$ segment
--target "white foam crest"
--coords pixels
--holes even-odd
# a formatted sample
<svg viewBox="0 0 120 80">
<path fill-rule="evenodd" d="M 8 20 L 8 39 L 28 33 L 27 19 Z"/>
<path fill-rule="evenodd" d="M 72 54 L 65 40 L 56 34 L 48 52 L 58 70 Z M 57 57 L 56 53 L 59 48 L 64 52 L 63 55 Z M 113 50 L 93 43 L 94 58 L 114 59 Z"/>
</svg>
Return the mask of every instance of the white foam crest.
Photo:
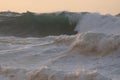
<svg viewBox="0 0 120 80">
<path fill-rule="evenodd" d="M 115 34 L 120 34 L 120 18 L 110 15 L 101 15 L 97 13 L 88 13 L 84 15 L 82 15 L 82 20 L 80 16 L 79 18 L 80 18 L 78 23 L 75 29 L 75 31 L 82 32 L 86 32 L 90 31 L 100 33 Z"/>
</svg>

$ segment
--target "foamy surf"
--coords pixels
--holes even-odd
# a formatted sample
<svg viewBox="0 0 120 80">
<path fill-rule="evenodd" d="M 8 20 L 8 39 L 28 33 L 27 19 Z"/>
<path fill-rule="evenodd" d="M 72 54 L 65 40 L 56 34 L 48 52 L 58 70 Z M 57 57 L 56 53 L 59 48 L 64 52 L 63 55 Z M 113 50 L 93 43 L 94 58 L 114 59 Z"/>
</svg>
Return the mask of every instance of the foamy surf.
<svg viewBox="0 0 120 80">
<path fill-rule="evenodd" d="M 1 36 L 0 39 L 0 80 L 118 80 L 120 79 L 119 74 L 120 76 L 120 53 L 119 55 L 120 49 L 120 37 L 119 30 L 120 21 L 118 17 L 114 17 L 109 15 L 102 15 L 94 13 L 79 13 L 75 14 L 67 13 L 62 13 L 62 15 L 64 14 L 68 17 L 70 25 L 71 24 L 77 23 L 75 30 L 79 33 L 72 35 L 48 36 L 39 38 L 32 37 L 24 38 L 17 37 L 13 37 L 7 36 L 9 37 Z M 56 15 L 60 15 L 57 12 Z"/>
</svg>

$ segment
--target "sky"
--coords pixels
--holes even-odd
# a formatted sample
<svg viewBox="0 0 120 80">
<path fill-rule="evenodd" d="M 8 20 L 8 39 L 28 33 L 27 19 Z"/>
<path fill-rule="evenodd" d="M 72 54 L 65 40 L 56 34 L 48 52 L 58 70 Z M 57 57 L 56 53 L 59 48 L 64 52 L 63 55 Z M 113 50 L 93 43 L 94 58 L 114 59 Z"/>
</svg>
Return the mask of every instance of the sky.
<svg viewBox="0 0 120 80">
<path fill-rule="evenodd" d="M 6 11 L 8 10 L 18 12 L 24 12 L 28 11 L 41 13 L 48 12 L 64 11 L 80 12 L 98 12 L 102 14 L 114 14 L 112 15 L 120 13 L 120 0 L 0 0 L 0 11 Z"/>
</svg>

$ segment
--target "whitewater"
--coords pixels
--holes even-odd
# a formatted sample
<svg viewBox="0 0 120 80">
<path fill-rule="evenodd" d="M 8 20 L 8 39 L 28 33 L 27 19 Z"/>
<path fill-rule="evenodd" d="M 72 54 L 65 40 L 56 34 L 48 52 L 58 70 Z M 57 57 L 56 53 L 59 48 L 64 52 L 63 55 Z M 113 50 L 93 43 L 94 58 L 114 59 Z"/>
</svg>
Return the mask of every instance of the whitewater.
<svg viewBox="0 0 120 80">
<path fill-rule="evenodd" d="M 69 19 L 69 22 L 72 26 L 72 24 L 77 23 L 75 28 L 74 31 L 77 31 L 77 34 L 67 35 L 68 34 L 55 35 L 51 35 L 44 37 L 33 37 L 35 36 L 28 37 L 6 36 L 1 35 L 0 40 L 0 80 L 120 80 L 120 17 L 118 17 L 110 15 L 102 15 L 98 13 L 73 13 L 75 14 L 68 13 L 64 13 L 67 18 Z M 58 15 L 61 13 L 57 13 L 54 15 Z"/>
</svg>

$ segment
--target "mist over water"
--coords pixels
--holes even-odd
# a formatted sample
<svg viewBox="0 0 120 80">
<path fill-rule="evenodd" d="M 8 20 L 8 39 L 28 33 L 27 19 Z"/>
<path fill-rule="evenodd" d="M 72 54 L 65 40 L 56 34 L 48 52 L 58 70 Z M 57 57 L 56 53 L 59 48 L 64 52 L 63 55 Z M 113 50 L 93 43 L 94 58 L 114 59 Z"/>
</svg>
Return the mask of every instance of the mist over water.
<svg viewBox="0 0 120 80">
<path fill-rule="evenodd" d="M 98 13 L 92 13 L 84 12 L 80 13 L 66 12 L 62 12 L 38 14 L 37 14 L 29 12 L 25 13 L 21 13 L 23 14 L 15 13 L 0 13 L 0 36 L 1 34 L 0 41 L 0 80 L 118 80 L 120 79 L 119 75 L 120 75 L 120 34 L 119 29 L 120 31 L 120 19 L 119 15 L 115 16 L 109 15 L 102 15 Z"/>
</svg>

